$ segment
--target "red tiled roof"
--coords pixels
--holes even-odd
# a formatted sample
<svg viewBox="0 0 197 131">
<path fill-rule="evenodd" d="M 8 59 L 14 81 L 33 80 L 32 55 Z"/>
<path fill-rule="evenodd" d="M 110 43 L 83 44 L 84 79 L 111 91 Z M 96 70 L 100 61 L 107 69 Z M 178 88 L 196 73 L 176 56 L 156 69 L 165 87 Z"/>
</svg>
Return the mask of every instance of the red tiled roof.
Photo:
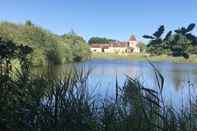
<svg viewBox="0 0 197 131">
<path fill-rule="evenodd" d="M 118 41 L 114 42 L 106 44 L 92 44 L 91 47 L 94 48 L 106 48 L 104 49 L 111 47 L 128 47 L 128 42 L 121 42 Z"/>
<path fill-rule="evenodd" d="M 137 41 L 135 36 L 133 34 L 129 39 L 129 41 Z"/>
<path fill-rule="evenodd" d="M 91 47 L 94 48 L 109 48 L 110 46 L 110 44 L 92 44 Z"/>
<path fill-rule="evenodd" d="M 112 42 L 112 47 L 128 47 L 128 42 L 114 42 L 113 44 Z"/>
</svg>

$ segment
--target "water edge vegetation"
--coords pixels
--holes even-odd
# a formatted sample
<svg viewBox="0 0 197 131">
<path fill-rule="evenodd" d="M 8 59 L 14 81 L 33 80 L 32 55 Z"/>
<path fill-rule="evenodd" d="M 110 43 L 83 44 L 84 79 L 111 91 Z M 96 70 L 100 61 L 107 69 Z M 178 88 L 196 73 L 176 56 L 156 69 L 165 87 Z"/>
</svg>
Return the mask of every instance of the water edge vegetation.
<svg viewBox="0 0 197 131">
<path fill-rule="evenodd" d="M 0 130 L 7 131 L 87 131 L 133 131 L 137 130 L 142 131 L 197 131 L 197 97 L 190 96 L 188 107 L 183 107 L 180 111 L 170 105 L 168 105 L 164 102 L 162 93 L 163 91 L 165 79 L 155 66 L 150 62 L 155 72 L 155 76 L 157 80 L 158 90 L 149 89 L 143 86 L 137 79 L 128 77 L 124 84 L 121 88 L 116 80 L 116 91 L 115 98 L 109 98 L 99 99 L 88 90 L 87 80 L 90 72 L 85 72 L 83 70 L 78 70 L 74 69 L 66 72 L 64 79 L 51 79 L 47 76 L 41 75 L 36 76 L 30 73 L 31 67 L 31 61 L 28 56 L 33 51 L 30 47 L 21 45 L 19 46 L 11 42 L 3 43 L 1 41 L 0 46 L 0 94 Z M 21 68 L 15 72 L 12 71 L 14 65 L 9 62 L 13 59 L 17 59 L 19 61 Z M 48 69 L 49 73 L 53 64 L 49 63 Z M 188 89 L 190 91 L 190 84 Z"/>
<path fill-rule="evenodd" d="M 175 57 L 167 55 L 165 55 L 151 56 L 147 54 L 134 54 L 122 55 L 111 53 L 92 53 L 91 58 L 94 59 L 107 59 L 111 60 L 116 59 L 123 59 L 135 61 L 146 61 L 148 59 L 152 61 L 159 62 L 165 62 L 182 63 L 188 63 L 197 64 L 197 55 L 190 55 L 190 58 L 186 59 L 180 56 L 181 57 Z"/>
<path fill-rule="evenodd" d="M 34 51 L 28 56 L 31 57 L 31 61 L 34 66 L 40 66 L 47 65 L 48 61 L 54 64 L 62 64 L 72 62 L 82 61 L 86 59 L 90 56 L 89 47 L 89 46 L 83 38 L 75 33 L 73 31 L 69 33 L 65 33 L 65 34 L 61 36 L 53 33 L 41 27 L 34 24 L 30 21 L 26 21 L 25 24 L 18 24 L 10 22 L 0 22 L 0 38 L 2 42 L 7 42 L 12 41 L 14 44 L 19 45 L 25 45 L 31 47 Z"/>
</svg>

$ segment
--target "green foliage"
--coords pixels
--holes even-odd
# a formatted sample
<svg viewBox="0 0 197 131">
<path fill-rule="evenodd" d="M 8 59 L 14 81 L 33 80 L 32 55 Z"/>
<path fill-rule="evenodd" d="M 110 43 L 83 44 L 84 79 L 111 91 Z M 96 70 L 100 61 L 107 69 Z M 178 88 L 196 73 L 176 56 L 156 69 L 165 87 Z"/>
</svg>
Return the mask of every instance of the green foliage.
<svg viewBox="0 0 197 131">
<path fill-rule="evenodd" d="M 83 38 L 77 35 L 74 35 L 66 34 L 64 35 L 63 36 L 63 40 L 65 43 L 69 43 L 70 47 L 72 51 L 71 54 L 74 61 L 79 61 L 87 59 L 88 56 L 90 56 L 90 48 L 88 44 L 87 44 Z"/>
<path fill-rule="evenodd" d="M 142 53 L 146 51 L 146 47 L 145 43 L 141 42 L 140 42 L 136 45 L 140 48 L 140 52 L 142 52 Z"/>
<path fill-rule="evenodd" d="M 73 34 L 65 34 L 62 36 L 65 41 L 70 41 L 72 43 L 76 41 L 80 41 L 84 43 L 86 43 L 86 41 L 80 36 Z"/>
<path fill-rule="evenodd" d="M 189 55 L 192 54 L 196 54 L 196 49 L 195 51 L 197 44 L 197 37 L 190 32 L 195 28 L 195 24 L 191 23 L 188 27 L 181 27 L 181 28 L 174 31 L 176 33 L 172 34 L 172 31 L 169 31 L 163 39 L 162 36 L 165 30 L 164 26 L 160 26 L 158 30 L 151 36 L 145 35 L 142 37 L 149 39 L 151 39 L 148 45 L 148 47 L 147 51 L 153 55 L 157 55 L 166 54 L 174 56 L 182 56 L 185 58 L 189 58 Z"/>
<path fill-rule="evenodd" d="M 168 45 L 171 50 L 173 56 L 183 56 L 187 57 L 184 55 L 189 54 L 190 54 L 189 49 L 189 47 L 195 47 L 191 45 L 191 41 L 185 36 L 181 34 L 175 33 L 177 34 L 172 35 L 168 42 Z"/>
<path fill-rule="evenodd" d="M 25 23 L 26 26 L 33 26 L 33 23 L 29 20 L 28 19 Z"/>
<path fill-rule="evenodd" d="M 80 48 L 81 52 L 85 53 L 81 55 L 82 59 L 84 59 L 88 57 L 89 47 L 85 46 L 87 45 L 85 41 L 82 37 L 74 35 L 65 35 L 62 37 L 52 33 L 42 28 L 35 25 L 30 21 L 26 21 L 25 25 L 21 24 L 17 24 L 8 22 L 1 22 L 0 25 L 0 36 L 2 40 L 7 41 L 11 40 L 18 45 L 23 44 L 33 48 L 34 50 L 32 54 L 31 55 L 33 65 L 39 66 L 42 65 L 46 65 L 49 61 L 52 63 L 57 64 L 61 64 L 69 62 L 73 62 L 75 61 L 74 56 L 72 56 L 75 52 L 74 48 L 71 47 L 74 45 L 72 45 L 74 41 L 78 41 L 81 43 Z"/>
<path fill-rule="evenodd" d="M 44 63 L 47 63 L 46 59 L 47 61 L 44 50 L 37 48 L 35 49 L 34 49 L 32 54 L 31 57 L 32 63 L 37 66 L 41 66 L 46 64 Z"/>
<path fill-rule="evenodd" d="M 159 55 L 164 54 L 166 53 L 166 49 L 167 49 L 165 45 L 166 45 L 166 41 L 168 41 L 168 40 L 171 35 L 171 31 L 167 33 L 168 34 L 164 37 L 166 38 L 162 38 L 162 36 L 165 30 L 164 26 L 162 24 L 162 27 L 161 25 L 155 33 L 154 32 L 152 36 L 145 35 L 142 37 L 149 39 L 151 39 L 148 45 L 147 44 L 147 48 L 148 46 L 147 51 L 153 55 Z"/>
<path fill-rule="evenodd" d="M 87 42 L 90 44 L 94 44 L 94 43 L 98 44 L 109 43 L 114 41 L 116 40 L 105 38 L 97 37 L 94 37 L 90 38 L 91 39 Z"/>
</svg>

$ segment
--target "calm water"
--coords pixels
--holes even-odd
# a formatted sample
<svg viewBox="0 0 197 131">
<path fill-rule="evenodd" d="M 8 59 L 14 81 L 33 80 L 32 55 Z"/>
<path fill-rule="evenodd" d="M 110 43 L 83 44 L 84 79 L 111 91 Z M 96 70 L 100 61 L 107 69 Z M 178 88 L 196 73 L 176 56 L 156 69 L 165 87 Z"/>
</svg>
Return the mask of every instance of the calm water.
<svg viewBox="0 0 197 131">
<path fill-rule="evenodd" d="M 146 88 L 150 88 L 157 89 L 156 79 L 153 68 L 151 66 L 148 62 L 142 62 L 123 60 L 111 60 L 95 59 L 80 63 L 74 65 L 78 68 L 83 68 L 86 70 L 91 70 L 91 73 L 89 77 L 88 83 L 92 89 L 90 90 L 101 97 L 109 96 L 113 97 L 115 93 L 115 87 L 116 75 L 120 86 L 123 85 L 126 79 L 126 76 L 130 76 L 130 77 L 139 79 Z M 181 106 L 183 103 L 185 106 L 185 101 L 188 100 L 190 92 L 192 96 L 197 96 L 197 64 L 178 64 L 167 62 L 155 62 L 153 63 L 165 78 L 164 89 L 164 94 L 166 103 L 171 104 L 175 106 Z M 54 69 L 57 75 L 65 70 L 68 70 L 71 65 L 65 65 L 63 66 L 59 66 Z M 54 74 L 53 77 L 57 77 Z"/>
</svg>

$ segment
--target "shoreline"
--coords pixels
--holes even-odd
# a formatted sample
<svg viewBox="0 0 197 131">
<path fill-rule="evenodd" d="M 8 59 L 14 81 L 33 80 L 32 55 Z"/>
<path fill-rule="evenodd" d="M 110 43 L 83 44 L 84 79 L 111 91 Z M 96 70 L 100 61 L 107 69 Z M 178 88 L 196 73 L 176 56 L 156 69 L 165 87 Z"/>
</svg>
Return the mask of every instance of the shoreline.
<svg viewBox="0 0 197 131">
<path fill-rule="evenodd" d="M 147 57 L 150 61 L 157 62 L 170 62 L 178 64 L 197 64 L 197 55 L 191 55 L 189 59 L 185 59 L 182 57 L 174 57 L 165 55 L 155 56 L 147 56 L 144 54 L 137 54 L 121 55 L 116 54 L 102 53 L 92 53 L 91 55 L 91 59 L 104 59 L 108 60 L 107 59 L 111 60 L 118 59 L 122 59 L 134 61 L 146 61 L 147 59 Z"/>
</svg>

